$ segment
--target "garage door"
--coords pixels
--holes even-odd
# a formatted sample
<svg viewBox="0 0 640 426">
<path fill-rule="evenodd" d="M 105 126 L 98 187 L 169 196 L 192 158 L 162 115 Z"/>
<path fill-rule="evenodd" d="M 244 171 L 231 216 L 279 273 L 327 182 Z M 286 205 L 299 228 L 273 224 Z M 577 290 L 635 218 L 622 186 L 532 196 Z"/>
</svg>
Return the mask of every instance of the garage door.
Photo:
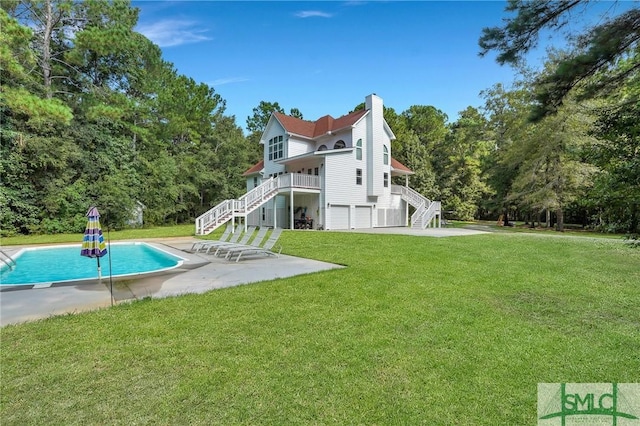
<svg viewBox="0 0 640 426">
<path fill-rule="evenodd" d="M 361 207 L 356 206 L 355 211 L 355 228 L 371 228 L 371 208 L 368 206 L 359 206 Z"/>
<path fill-rule="evenodd" d="M 349 229 L 349 206 L 340 206 L 332 205 L 328 211 L 330 215 L 330 227 L 327 229 Z"/>
</svg>

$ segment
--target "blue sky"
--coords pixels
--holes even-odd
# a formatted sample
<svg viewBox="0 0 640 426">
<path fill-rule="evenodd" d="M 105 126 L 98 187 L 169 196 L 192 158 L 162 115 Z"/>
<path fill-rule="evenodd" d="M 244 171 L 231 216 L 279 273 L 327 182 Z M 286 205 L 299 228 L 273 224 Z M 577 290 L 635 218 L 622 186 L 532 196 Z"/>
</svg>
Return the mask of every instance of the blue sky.
<svg viewBox="0 0 640 426">
<path fill-rule="evenodd" d="M 479 93 L 499 82 L 509 86 L 514 80 L 514 69 L 496 64 L 494 53 L 479 58 L 478 40 L 484 27 L 501 25 L 505 2 L 483 1 L 329 1 L 311 2 L 289 1 L 134 1 L 132 5 L 141 9 L 137 29 L 162 48 L 164 59 L 173 63 L 179 73 L 211 86 L 227 103 L 227 115 L 235 115 L 237 124 L 244 129 L 247 118 L 261 101 L 278 102 L 288 113 L 291 108 L 298 108 L 309 121 L 327 114 L 338 117 L 349 112 L 369 94 L 374 93 L 383 98 L 385 106 L 394 108 L 399 113 L 414 105 L 432 105 L 446 113 L 451 121 L 456 121 L 459 112 L 470 106 L 480 107 L 483 103 Z M 528 56 L 532 64 L 540 61 L 544 55 L 541 48 Z"/>
</svg>

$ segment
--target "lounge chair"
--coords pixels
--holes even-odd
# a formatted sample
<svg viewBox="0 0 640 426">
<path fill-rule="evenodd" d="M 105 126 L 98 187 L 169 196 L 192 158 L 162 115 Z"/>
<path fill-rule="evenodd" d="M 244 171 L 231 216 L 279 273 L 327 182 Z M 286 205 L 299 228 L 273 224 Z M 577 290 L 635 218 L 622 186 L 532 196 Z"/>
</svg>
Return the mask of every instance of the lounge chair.
<svg viewBox="0 0 640 426">
<path fill-rule="evenodd" d="M 214 254 L 216 256 L 221 256 L 226 253 L 230 250 L 239 248 L 250 247 L 260 247 L 264 240 L 268 231 L 269 227 L 260 227 L 254 238 L 252 239 L 250 243 L 244 244 L 239 243 L 229 245 L 219 246 Z"/>
<path fill-rule="evenodd" d="M 197 252 L 204 246 L 213 242 L 210 240 L 202 240 L 194 243 L 191 248 L 190 252 Z M 217 241 L 227 241 L 230 235 L 233 228 L 231 224 L 228 224 L 223 232 Z M 241 230 L 240 225 L 238 225 L 237 230 Z"/>
<path fill-rule="evenodd" d="M 250 247 L 231 249 L 227 251 L 226 259 L 231 260 L 234 255 L 237 255 L 236 260 L 234 261 L 238 262 L 243 255 L 250 254 L 261 254 L 273 256 L 278 256 L 282 249 L 281 245 L 278 252 L 273 251 L 273 248 L 278 240 L 283 230 L 282 228 L 275 228 L 269 237 L 264 244 L 260 247 Z"/>
<path fill-rule="evenodd" d="M 241 231 L 237 230 L 235 235 L 227 242 L 213 242 L 213 244 L 209 244 L 206 249 L 205 253 L 210 254 L 212 249 L 216 250 L 221 247 L 230 246 L 238 244 L 246 245 L 250 239 L 256 228 L 256 226 L 248 226 L 247 231 L 242 234 Z M 242 239 L 238 239 L 241 233 L 242 235 Z"/>
<path fill-rule="evenodd" d="M 195 251 L 197 253 L 206 249 L 213 245 L 224 243 L 234 242 L 238 241 L 242 233 L 242 229 L 243 225 L 240 224 L 236 226 L 235 231 L 232 232 L 228 238 L 222 238 L 222 237 L 218 240 L 206 240 L 195 244 L 199 244 Z"/>
</svg>

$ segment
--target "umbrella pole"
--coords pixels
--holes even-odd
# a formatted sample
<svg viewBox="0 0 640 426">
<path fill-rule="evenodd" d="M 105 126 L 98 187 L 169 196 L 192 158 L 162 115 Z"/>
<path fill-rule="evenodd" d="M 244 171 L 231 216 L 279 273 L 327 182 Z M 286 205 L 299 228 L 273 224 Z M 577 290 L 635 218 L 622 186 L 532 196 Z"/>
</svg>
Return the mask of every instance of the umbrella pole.
<svg viewBox="0 0 640 426">
<path fill-rule="evenodd" d="M 112 307 L 114 303 L 113 292 L 112 270 L 111 255 L 110 237 L 109 228 L 110 230 L 108 223 L 107 226 L 107 242 L 108 246 L 109 268 L 109 277 L 110 287 L 111 301 L 111 305 Z"/>
<path fill-rule="evenodd" d="M 101 274 L 100 257 L 98 256 L 96 257 L 97 261 L 97 266 L 98 278 L 100 282 L 101 280 Z"/>
</svg>

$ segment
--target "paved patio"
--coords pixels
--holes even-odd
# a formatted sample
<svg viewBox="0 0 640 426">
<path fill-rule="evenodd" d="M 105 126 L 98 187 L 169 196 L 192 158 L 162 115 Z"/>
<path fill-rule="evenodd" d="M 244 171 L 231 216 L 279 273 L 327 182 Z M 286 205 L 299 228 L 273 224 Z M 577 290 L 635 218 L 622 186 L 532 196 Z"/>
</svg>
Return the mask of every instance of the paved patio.
<svg viewBox="0 0 640 426">
<path fill-rule="evenodd" d="M 329 270 L 344 267 L 334 264 L 284 255 L 277 257 L 255 257 L 237 262 L 232 262 L 209 255 L 187 253 L 196 239 L 191 237 L 179 238 L 145 240 L 150 244 L 155 245 L 184 259 L 183 265 L 170 271 L 132 279 L 109 281 L 108 277 L 103 277 L 102 281 L 90 281 L 54 284 L 50 286 L 7 288 L 0 290 L 0 326 L 24 322 L 61 314 L 76 313 L 110 306 L 112 302 L 110 288 L 112 283 L 114 304 L 147 297 L 158 298 L 174 296 L 190 293 L 203 293 L 211 290 Z M 349 232 L 390 233 L 437 237 L 470 235 L 484 232 L 452 228 L 434 228 L 423 230 L 413 230 L 409 228 L 380 228 L 371 230 L 353 230 Z"/>
</svg>

